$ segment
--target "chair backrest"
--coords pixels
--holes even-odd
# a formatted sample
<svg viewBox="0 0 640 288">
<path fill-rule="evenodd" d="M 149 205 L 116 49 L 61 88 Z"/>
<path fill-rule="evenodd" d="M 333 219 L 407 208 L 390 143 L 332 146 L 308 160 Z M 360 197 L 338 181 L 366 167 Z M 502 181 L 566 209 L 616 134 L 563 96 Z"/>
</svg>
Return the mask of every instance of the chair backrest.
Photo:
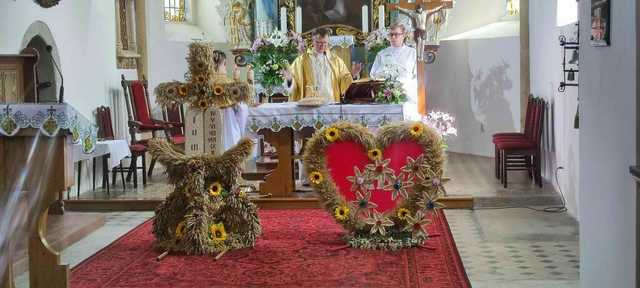
<svg viewBox="0 0 640 288">
<path fill-rule="evenodd" d="M 125 97 L 129 121 L 138 121 L 144 124 L 152 124 L 150 103 L 147 88 L 147 81 L 143 75 L 143 80 L 126 80 L 123 74 L 121 77 L 121 84 L 123 88 Z"/>
<path fill-rule="evenodd" d="M 98 128 L 98 139 L 111 140 L 115 139 L 115 136 L 113 130 L 110 108 L 105 106 L 99 106 L 96 113 Z"/>
<path fill-rule="evenodd" d="M 532 135 L 534 122 L 534 97 L 531 95 L 529 95 L 528 100 L 526 111 L 525 121 L 524 134 L 527 139 L 530 139 Z"/>
<path fill-rule="evenodd" d="M 184 124 L 184 111 L 182 105 L 173 105 L 166 108 L 163 112 L 164 120 L 168 122 L 175 123 L 180 123 Z M 171 126 L 174 128 L 169 129 L 172 136 L 184 136 L 184 126 L 180 127 L 181 126 Z"/>
<path fill-rule="evenodd" d="M 544 116 L 546 105 L 544 99 L 535 99 L 534 117 L 533 134 L 531 139 L 533 143 L 538 144 L 540 143 L 543 128 Z"/>
</svg>

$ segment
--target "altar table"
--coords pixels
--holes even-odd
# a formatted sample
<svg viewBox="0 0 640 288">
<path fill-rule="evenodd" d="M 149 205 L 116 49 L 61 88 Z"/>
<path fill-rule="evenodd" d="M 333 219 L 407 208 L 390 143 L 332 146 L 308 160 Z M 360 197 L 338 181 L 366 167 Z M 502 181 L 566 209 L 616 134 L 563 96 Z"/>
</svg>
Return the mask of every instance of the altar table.
<svg viewBox="0 0 640 288">
<path fill-rule="evenodd" d="M 391 122 L 402 121 L 403 117 L 402 104 L 368 104 L 364 105 L 352 104 L 333 104 L 316 107 L 305 107 L 299 106 L 294 102 L 286 102 L 284 103 L 266 103 L 249 109 L 247 129 L 249 133 L 263 135 L 266 141 L 276 148 L 278 160 L 278 165 L 260 186 L 260 192 L 264 194 L 270 193 L 273 197 L 291 197 L 291 193 L 295 191 L 293 164 L 294 154 L 293 144 L 294 140 L 293 133 L 307 127 L 318 129 L 336 122 L 343 121 L 358 123 L 368 128 L 375 129 Z"/>
</svg>

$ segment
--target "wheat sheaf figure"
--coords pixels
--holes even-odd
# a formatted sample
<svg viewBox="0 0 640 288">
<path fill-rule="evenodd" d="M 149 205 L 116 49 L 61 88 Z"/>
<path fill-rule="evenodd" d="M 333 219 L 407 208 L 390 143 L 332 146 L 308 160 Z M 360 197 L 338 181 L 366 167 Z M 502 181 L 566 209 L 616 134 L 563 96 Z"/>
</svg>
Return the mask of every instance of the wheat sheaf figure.
<svg viewBox="0 0 640 288">
<path fill-rule="evenodd" d="M 254 246 L 256 238 L 262 232 L 256 207 L 238 187 L 237 180 L 241 172 L 241 165 L 251 153 L 253 142 L 249 139 L 242 139 L 233 147 L 221 155 L 205 154 L 188 156 L 177 150 L 168 142 L 158 139 L 152 139 L 149 144 L 149 150 L 166 168 L 170 183 L 175 185 L 175 189 L 155 211 L 156 216 L 153 225 L 153 232 L 156 238 L 156 247 L 168 253 L 184 253 L 190 255 L 221 254 L 229 250 Z"/>
</svg>

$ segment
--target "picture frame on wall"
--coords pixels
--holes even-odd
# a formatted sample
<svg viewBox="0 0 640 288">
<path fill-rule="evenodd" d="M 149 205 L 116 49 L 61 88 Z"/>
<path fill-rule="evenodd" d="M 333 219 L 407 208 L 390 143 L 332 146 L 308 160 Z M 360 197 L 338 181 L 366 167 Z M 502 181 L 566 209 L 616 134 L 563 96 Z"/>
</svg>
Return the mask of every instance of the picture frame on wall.
<svg viewBox="0 0 640 288">
<path fill-rule="evenodd" d="M 610 23 L 610 4 L 611 0 L 592 0 L 591 5 L 591 35 L 590 37 L 592 46 L 601 47 L 610 45 L 610 34 L 611 30 Z"/>
<path fill-rule="evenodd" d="M 371 7 L 371 0 L 329 0 L 325 1 L 313 0 L 297 0 L 296 2 L 297 6 L 301 7 L 304 17 L 302 17 L 302 31 L 304 32 L 309 31 L 318 27 L 336 25 L 342 25 L 358 29 L 361 25 L 362 21 L 361 8 L 364 5 Z"/>
</svg>

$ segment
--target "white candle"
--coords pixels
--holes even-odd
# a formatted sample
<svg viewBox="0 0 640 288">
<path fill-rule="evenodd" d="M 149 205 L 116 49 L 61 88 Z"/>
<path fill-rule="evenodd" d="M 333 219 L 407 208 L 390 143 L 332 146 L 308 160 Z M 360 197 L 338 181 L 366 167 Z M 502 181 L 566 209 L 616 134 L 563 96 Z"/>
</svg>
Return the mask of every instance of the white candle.
<svg viewBox="0 0 640 288">
<path fill-rule="evenodd" d="M 385 28 L 385 7 L 384 5 L 380 5 L 378 10 L 379 12 L 379 29 L 382 30 Z"/>
<path fill-rule="evenodd" d="M 362 29 L 363 33 L 368 33 L 368 7 L 367 5 L 363 5 L 361 15 L 362 13 Z"/>
<path fill-rule="evenodd" d="M 280 30 L 284 32 L 287 32 L 287 8 L 285 7 L 281 7 L 280 12 Z"/>
<path fill-rule="evenodd" d="M 295 32 L 298 33 L 302 33 L 302 14 L 301 7 L 299 6 L 297 6 L 295 10 Z"/>
</svg>

